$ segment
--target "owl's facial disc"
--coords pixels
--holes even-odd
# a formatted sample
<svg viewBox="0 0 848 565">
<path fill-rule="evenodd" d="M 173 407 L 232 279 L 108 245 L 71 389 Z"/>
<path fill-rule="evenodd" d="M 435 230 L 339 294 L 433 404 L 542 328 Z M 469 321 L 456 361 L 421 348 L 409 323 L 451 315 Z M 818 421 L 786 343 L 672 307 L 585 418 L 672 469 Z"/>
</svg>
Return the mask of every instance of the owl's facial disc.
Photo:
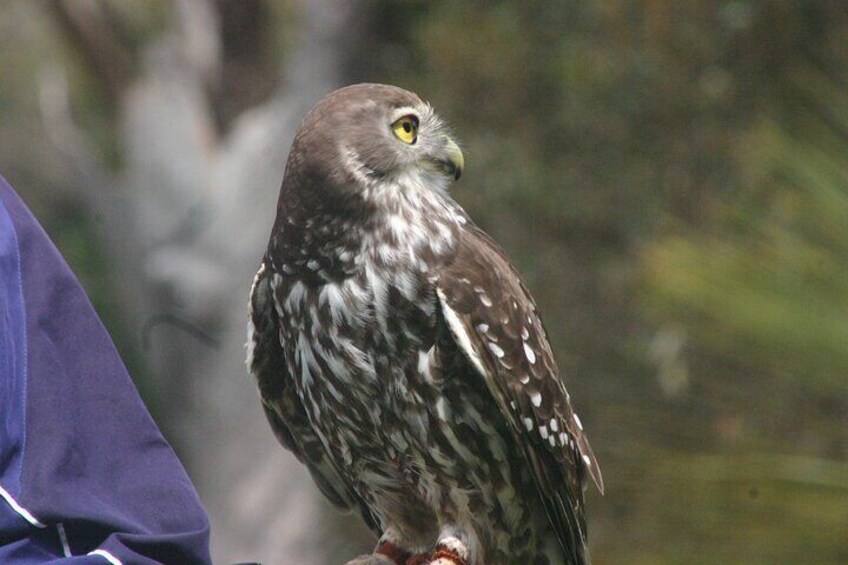
<svg viewBox="0 0 848 565">
<path fill-rule="evenodd" d="M 424 105 L 420 107 L 399 107 L 390 113 L 389 128 L 394 137 L 392 141 L 399 153 L 399 167 L 421 167 L 438 171 L 456 180 L 460 177 L 464 167 L 464 156 L 459 146 L 445 131 L 445 127 L 441 121 L 432 111 L 429 106 Z"/>
</svg>

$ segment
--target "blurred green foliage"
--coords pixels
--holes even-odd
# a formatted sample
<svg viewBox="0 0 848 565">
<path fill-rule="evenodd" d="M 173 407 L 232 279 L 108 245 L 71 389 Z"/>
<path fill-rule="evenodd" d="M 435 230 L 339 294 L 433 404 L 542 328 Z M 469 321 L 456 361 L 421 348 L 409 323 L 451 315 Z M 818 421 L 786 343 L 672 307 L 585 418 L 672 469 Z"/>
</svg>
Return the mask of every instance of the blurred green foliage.
<svg viewBox="0 0 848 565">
<path fill-rule="evenodd" d="M 755 428 L 736 441 L 756 453 L 770 452 L 779 456 L 738 456 L 703 466 L 700 456 L 691 458 L 702 470 L 690 469 L 686 475 L 708 484 L 711 498 L 693 506 L 700 509 L 726 494 L 736 483 L 756 485 L 759 500 L 739 505 L 745 496 L 729 500 L 734 527 L 749 558 L 775 562 L 843 562 L 848 556 L 845 534 L 848 523 L 848 393 L 848 161 L 848 101 L 842 77 L 829 77 L 818 72 L 800 68 L 791 74 L 784 110 L 791 110 L 791 120 L 766 116 L 737 141 L 737 158 L 744 180 L 742 193 L 723 197 L 716 205 L 715 220 L 704 230 L 657 239 L 642 254 L 648 298 L 646 316 L 660 322 L 670 320 L 685 324 L 694 356 L 706 362 L 694 377 L 746 390 L 730 403 Z M 811 458 L 799 460 L 788 453 L 807 453 Z M 751 398 L 751 391 L 762 391 L 758 398 Z M 715 368 L 717 362 L 726 366 L 724 372 Z M 733 547 L 734 559 L 742 557 Z"/>
<path fill-rule="evenodd" d="M 848 385 L 848 188 L 848 152 L 837 128 L 848 131 L 848 114 L 839 117 L 845 122 L 829 125 L 816 116 L 810 116 L 808 130 L 795 135 L 770 121 L 755 129 L 740 152 L 740 160 L 749 168 L 754 196 L 740 208 L 738 200 L 722 203 L 723 212 L 714 232 L 702 236 L 662 240 L 645 254 L 647 273 L 656 294 L 656 308 L 661 317 L 671 317 L 685 311 L 699 322 L 692 327 L 696 341 L 710 350 L 739 362 L 749 362 L 785 379 L 802 379 L 802 385 L 825 394 Z M 836 101 L 844 103 L 848 96 L 840 92 Z"/>
</svg>

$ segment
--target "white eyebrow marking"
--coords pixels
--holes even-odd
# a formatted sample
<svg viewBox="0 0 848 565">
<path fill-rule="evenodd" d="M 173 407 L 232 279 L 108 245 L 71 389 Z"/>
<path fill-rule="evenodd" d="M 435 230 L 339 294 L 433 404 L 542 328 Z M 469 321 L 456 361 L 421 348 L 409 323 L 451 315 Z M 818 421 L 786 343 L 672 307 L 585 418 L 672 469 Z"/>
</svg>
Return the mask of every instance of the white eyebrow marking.
<svg viewBox="0 0 848 565">
<path fill-rule="evenodd" d="M 402 117 L 409 115 L 412 115 L 419 120 L 419 124 L 421 121 L 421 113 L 419 109 L 414 107 L 407 106 L 403 106 L 396 109 L 391 113 L 391 122 L 393 123 Z"/>
</svg>

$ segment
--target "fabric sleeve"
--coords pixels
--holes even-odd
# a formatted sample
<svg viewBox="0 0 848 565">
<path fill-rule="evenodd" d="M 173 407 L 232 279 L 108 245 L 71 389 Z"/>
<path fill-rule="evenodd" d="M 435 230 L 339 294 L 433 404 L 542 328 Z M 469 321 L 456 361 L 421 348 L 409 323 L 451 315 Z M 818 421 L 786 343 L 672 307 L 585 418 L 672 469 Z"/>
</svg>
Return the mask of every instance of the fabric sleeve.
<svg viewBox="0 0 848 565">
<path fill-rule="evenodd" d="M 51 241 L 5 180 L 0 176 L 0 426 L 0 562 L 96 564 L 209 563 L 209 521 L 186 472 L 146 410 L 108 334 L 77 281 Z"/>
</svg>

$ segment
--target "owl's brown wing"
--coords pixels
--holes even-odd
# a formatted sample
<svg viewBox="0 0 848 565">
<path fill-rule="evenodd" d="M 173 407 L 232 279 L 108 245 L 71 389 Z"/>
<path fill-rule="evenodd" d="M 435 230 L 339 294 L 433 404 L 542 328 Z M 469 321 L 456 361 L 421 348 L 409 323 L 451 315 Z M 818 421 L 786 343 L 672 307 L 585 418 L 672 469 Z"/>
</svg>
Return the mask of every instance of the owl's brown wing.
<svg viewBox="0 0 848 565">
<path fill-rule="evenodd" d="M 460 234 L 456 259 L 440 274 L 437 286 L 442 315 L 460 349 L 480 374 L 523 450 L 534 476 L 541 498 L 562 545 L 569 555 L 586 557 L 586 531 L 583 504 L 583 484 L 588 473 L 603 493 L 602 477 L 593 453 L 561 379 L 543 326 L 532 298 L 502 250 L 481 230 L 469 222 Z"/>
<path fill-rule="evenodd" d="M 369 527 L 379 534 L 374 517 L 361 499 L 344 480 L 328 455 L 324 446 L 314 431 L 288 370 L 283 349 L 280 342 L 280 326 L 271 282 L 273 274 L 270 262 L 264 260 L 254 279 L 249 300 L 248 350 L 247 359 L 248 369 L 256 380 L 263 409 L 270 425 L 279 442 L 305 464 L 321 492 L 336 506 L 343 509 L 358 509 Z"/>
</svg>

